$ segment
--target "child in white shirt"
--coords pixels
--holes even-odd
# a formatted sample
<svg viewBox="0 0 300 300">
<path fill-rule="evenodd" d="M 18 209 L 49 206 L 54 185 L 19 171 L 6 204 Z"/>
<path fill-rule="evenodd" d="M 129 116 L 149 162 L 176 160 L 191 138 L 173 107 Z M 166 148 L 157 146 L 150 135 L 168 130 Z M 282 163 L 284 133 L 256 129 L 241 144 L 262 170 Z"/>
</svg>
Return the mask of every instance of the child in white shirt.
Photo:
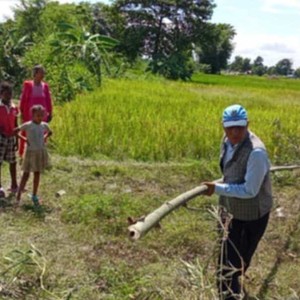
<svg viewBox="0 0 300 300">
<path fill-rule="evenodd" d="M 42 121 L 44 117 L 45 112 L 45 108 L 41 105 L 34 105 L 32 108 L 32 120 L 23 124 L 16 129 L 16 132 L 25 131 L 27 138 L 21 135 L 18 136 L 24 140 L 27 144 L 24 160 L 22 166 L 23 173 L 19 187 L 17 195 L 17 203 L 18 205 L 21 199 L 21 194 L 24 189 L 29 178 L 30 172 L 34 172 L 33 187 L 32 200 L 35 205 L 39 205 L 39 198 L 37 195 L 40 179 L 40 174 L 49 164 L 49 158 L 47 150 L 45 145 L 45 141 L 52 133 L 47 123 Z"/>
</svg>

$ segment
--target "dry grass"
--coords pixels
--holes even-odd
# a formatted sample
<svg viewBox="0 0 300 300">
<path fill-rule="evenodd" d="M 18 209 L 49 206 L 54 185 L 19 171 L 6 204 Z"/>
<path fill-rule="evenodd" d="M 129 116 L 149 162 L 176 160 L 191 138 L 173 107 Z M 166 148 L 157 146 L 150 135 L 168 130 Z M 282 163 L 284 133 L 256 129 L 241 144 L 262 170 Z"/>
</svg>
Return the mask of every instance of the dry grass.
<svg viewBox="0 0 300 300">
<path fill-rule="evenodd" d="M 215 283 L 215 258 L 213 254 L 216 243 L 215 220 L 207 210 L 216 202 L 216 198 L 199 198 L 194 200 L 193 205 L 200 211 L 189 211 L 183 208 L 175 212 L 162 222 L 163 230 L 150 232 L 143 240 L 133 243 L 127 239 L 126 220 L 129 214 L 136 217 L 149 212 L 164 201 L 197 185 L 200 178 L 218 178 L 217 170 L 213 171 L 203 162 L 190 162 L 179 164 L 161 164 L 83 160 L 54 156 L 54 168 L 42 178 L 41 193 L 44 200 L 43 210 L 35 211 L 25 195 L 21 210 L 15 213 L 9 205 L 0 214 L 0 269 L 2 273 L 0 277 L 0 299 L 7 299 L 155 299 L 214 299 L 216 294 Z M 246 287 L 252 297 L 258 296 L 262 299 L 288 299 L 294 295 L 300 295 L 298 281 L 300 249 L 299 228 L 299 178 L 285 171 L 274 177 L 277 205 L 284 207 L 285 219 L 280 219 L 273 213 L 270 225 L 249 271 L 250 279 L 245 280 Z M 55 198 L 55 192 L 64 188 L 68 193 L 60 198 Z M 29 260 L 12 267 L 14 263 L 19 262 L 25 258 Z M 7 167 L 3 176 L 7 179 Z"/>
</svg>

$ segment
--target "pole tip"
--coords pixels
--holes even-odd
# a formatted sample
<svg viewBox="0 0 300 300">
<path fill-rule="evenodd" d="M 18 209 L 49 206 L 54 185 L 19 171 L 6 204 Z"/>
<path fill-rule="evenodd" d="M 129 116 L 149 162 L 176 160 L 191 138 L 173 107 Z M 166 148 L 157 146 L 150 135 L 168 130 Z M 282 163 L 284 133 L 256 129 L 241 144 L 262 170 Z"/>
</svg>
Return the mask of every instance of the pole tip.
<svg viewBox="0 0 300 300">
<path fill-rule="evenodd" d="M 128 228 L 129 236 L 130 240 L 134 241 L 139 239 L 140 237 L 141 236 L 139 231 L 134 228 L 134 226 L 129 226 Z"/>
</svg>

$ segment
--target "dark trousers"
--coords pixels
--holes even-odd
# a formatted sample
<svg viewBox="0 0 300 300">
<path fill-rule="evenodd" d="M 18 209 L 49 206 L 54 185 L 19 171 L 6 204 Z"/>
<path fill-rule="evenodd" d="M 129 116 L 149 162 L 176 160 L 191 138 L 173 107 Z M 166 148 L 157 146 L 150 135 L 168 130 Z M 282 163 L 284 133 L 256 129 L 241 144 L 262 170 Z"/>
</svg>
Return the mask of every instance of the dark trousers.
<svg viewBox="0 0 300 300">
<path fill-rule="evenodd" d="M 221 246 L 219 258 L 218 275 L 218 281 L 217 282 L 219 291 L 220 299 L 229 300 L 239 299 L 239 295 L 241 292 L 241 286 L 239 280 L 239 276 L 245 273 L 249 266 L 253 255 L 259 242 L 263 235 L 267 226 L 269 218 L 269 213 L 257 220 L 251 221 L 244 221 L 232 219 L 228 227 L 228 237 L 221 241 Z"/>
</svg>

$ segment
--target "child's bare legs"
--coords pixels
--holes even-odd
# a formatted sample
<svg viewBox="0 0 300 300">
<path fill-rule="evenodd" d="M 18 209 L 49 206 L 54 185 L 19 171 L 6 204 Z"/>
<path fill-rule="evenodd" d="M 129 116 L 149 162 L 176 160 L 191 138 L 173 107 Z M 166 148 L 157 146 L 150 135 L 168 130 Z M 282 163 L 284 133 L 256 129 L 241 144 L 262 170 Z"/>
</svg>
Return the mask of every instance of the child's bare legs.
<svg viewBox="0 0 300 300">
<path fill-rule="evenodd" d="M 24 189 L 29 178 L 30 173 L 28 172 L 23 172 L 23 173 L 20 184 L 17 195 L 16 199 L 19 204 L 21 198 L 21 194 Z"/>
<path fill-rule="evenodd" d="M 12 191 L 17 189 L 17 176 L 16 163 L 11 163 L 9 166 L 10 173 L 11 179 L 11 189 Z"/>
<path fill-rule="evenodd" d="M 2 187 L 1 174 L 1 169 L 2 165 L 0 162 L 0 197 L 4 197 L 5 195 L 4 191 Z"/>
<path fill-rule="evenodd" d="M 40 176 L 40 172 L 34 172 L 33 187 L 33 192 L 32 196 L 37 196 L 38 187 L 39 187 Z"/>
</svg>

